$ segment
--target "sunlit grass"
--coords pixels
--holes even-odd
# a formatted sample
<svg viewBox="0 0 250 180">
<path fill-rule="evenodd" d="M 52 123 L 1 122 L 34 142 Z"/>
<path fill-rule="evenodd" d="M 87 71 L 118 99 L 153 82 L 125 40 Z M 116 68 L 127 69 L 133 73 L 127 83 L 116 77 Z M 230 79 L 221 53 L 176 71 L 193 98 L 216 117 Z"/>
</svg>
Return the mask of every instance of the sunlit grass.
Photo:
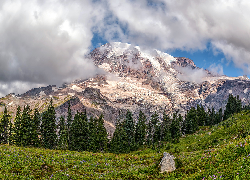
<svg viewBox="0 0 250 180">
<path fill-rule="evenodd" d="M 164 144 L 162 148 L 148 149 L 144 149 L 126 154 L 101 153 L 83 152 L 52 150 L 48 150 L 40 148 L 27 148 L 5 145 L 0 145 L 0 179 L 249 179 L 250 169 L 250 135 L 249 137 L 250 122 L 249 113 L 246 112 L 238 114 L 216 126 L 208 127 L 203 127 L 196 133 L 180 139 L 180 142 L 175 144 L 171 143 Z M 164 151 L 169 152 L 175 156 L 177 169 L 171 173 L 159 173 L 159 163 L 162 157 Z"/>
</svg>

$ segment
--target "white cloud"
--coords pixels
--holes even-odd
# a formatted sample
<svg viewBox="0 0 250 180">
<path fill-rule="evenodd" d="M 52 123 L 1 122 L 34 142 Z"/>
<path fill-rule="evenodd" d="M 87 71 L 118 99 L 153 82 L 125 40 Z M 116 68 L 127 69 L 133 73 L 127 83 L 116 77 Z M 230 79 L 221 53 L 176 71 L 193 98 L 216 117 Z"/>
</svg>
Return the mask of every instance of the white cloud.
<svg viewBox="0 0 250 180">
<path fill-rule="evenodd" d="M 177 78 L 181 80 L 182 81 L 187 81 L 196 83 L 200 83 L 204 80 L 201 79 L 207 75 L 207 73 L 203 70 L 205 69 L 193 69 L 190 67 L 177 67 L 177 69 L 180 73 L 181 74 L 177 74 Z"/>
<path fill-rule="evenodd" d="M 97 3 L 94 3 L 90 0 L 81 1 L 79 0 L 73 1 L 47 0 L 43 1 L 35 0 L 37 1 L 29 0 L 24 1 L 18 0 L 11 1 L 2 1 L 0 8 L 0 65 L 0 81 L 7 83 L 9 88 L 8 92 L 12 92 L 12 87 L 18 88 L 14 91 L 18 91 L 19 87 L 12 84 L 17 81 L 32 84 L 55 84 L 59 85 L 66 81 L 71 81 L 77 78 L 85 78 L 94 75 L 97 71 L 91 60 L 84 58 L 84 55 L 89 52 L 89 47 L 91 47 L 91 40 L 93 36 L 92 28 L 104 17 L 103 11 Z M 1 85 L 0 92 L 7 92 Z M 28 86 L 24 85 L 23 91 L 27 90 Z"/>
<path fill-rule="evenodd" d="M 223 75 L 224 74 L 223 71 L 223 66 L 221 64 L 217 64 L 217 66 L 214 62 L 213 64 L 209 66 L 208 70 L 212 72 L 213 74 L 218 75 Z"/>
<path fill-rule="evenodd" d="M 120 22 L 125 23 L 129 32 L 127 38 L 132 43 L 142 46 L 144 45 L 163 50 L 171 49 L 192 50 L 201 50 L 206 48 L 207 43 L 211 41 L 217 51 L 221 51 L 225 54 L 227 58 L 232 60 L 236 66 L 242 68 L 246 73 L 250 74 L 249 67 L 250 61 L 249 57 L 250 51 L 250 43 L 249 39 L 250 33 L 250 28 L 249 24 L 250 18 L 250 1 L 246 0 L 216 0 L 204 1 L 200 0 L 186 1 L 178 0 L 174 1 L 170 0 L 160 0 L 152 1 L 151 5 L 148 5 L 148 1 L 138 0 L 130 1 L 122 0 L 118 1 L 108 0 L 110 9 Z"/>
</svg>

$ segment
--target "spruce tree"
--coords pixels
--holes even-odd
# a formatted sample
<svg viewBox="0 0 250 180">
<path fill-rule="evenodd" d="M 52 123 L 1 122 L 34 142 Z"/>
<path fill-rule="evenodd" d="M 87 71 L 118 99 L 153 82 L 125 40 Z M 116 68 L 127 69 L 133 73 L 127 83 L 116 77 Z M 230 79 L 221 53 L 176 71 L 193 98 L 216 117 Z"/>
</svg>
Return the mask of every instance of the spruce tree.
<svg viewBox="0 0 250 180">
<path fill-rule="evenodd" d="M 110 151 L 114 153 L 126 153 L 130 151 L 128 140 L 127 134 L 124 128 L 124 124 L 119 122 L 116 126 L 116 128 L 110 143 Z"/>
<path fill-rule="evenodd" d="M 180 122 L 182 122 L 182 120 L 183 120 L 181 115 L 179 113 L 179 116 L 177 116 L 178 113 L 177 112 L 173 114 L 173 117 L 172 122 L 170 128 L 171 136 L 174 142 L 179 142 L 179 139 L 181 135 L 180 128 Z"/>
<path fill-rule="evenodd" d="M 192 108 L 187 112 L 184 122 L 184 125 L 185 129 L 183 129 L 183 131 L 185 134 L 189 134 L 194 133 L 197 129 L 198 131 L 198 127 L 197 116 L 196 109 L 194 107 L 190 107 Z"/>
<path fill-rule="evenodd" d="M 164 112 L 163 117 L 162 127 L 161 134 L 162 138 L 161 139 L 165 141 L 170 141 L 171 139 L 171 134 L 170 130 L 171 120 L 169 116 Z"/>
<path fill-rule="evenodd" d="M 22 142 L 23 134 L 22 128 L 21 113 L 21 108 L 22 107 L 18 106 L 15 118 L 13 131 L 14 135 L 13 133 L 14 140 L 14 144 L 18 145 L 16 146 L 21 146 Z"/>
<path fill-rule="evenodd" d="M 158 137 L 159 134 L 158 134 L 157 130 L 159 130 L 157 127 L 157 126 L 159 122 L 159 117 L 156 111 L 155 113 L 151 115 L 151 118 L 148 123 L 147 134 L 147 143 L 148 145 L 152 145 L 156 142 L 157 142 L 159 138 Z"/>
<path fill-rule="evenodd" d="M 132 114 L 129 110 L 127 110 L 126 119 L 125 117 L 124 125 L 124 129 L 127 135 L 127 139 L 128 137 L 127 141 L 129 146 L 127 147 L 131 150 L 135 150 L 136 149 L 135 138 L 135 128 L 133 119 Z"/>
<path fill-rule="evenodd" d="M 216 123 L 217 124 L 221 122 L 223 117 L 222 110 L 222 108 L 220 108 L 218 112 L 217 112 L 215 116 L 217 117 L 215 118 L 216 120 L 215 124 Z"/>
<path fill-rule="evenodd" d="M 239 100 L 239 96 L 238 94 L 235 100 L 236 102 L 236 108 L 234 113 L 238 113 L 241 112 L 242 108 L 242 103 L 240 98 Z"/>
<path fill-rule="evenodd" d="M 41 134 L 43 146 L 45 148 L 52 149 L 56 147 L 57 138 L 56 131 L 56 121 L 55 112 L 52 99 L 51 98 L 50 104 L 47 111 L 43 113 L 42 118 L 41 130 Z"/>
<path fill-rule="evenodd" d="M 70 136 L 72 135 L 69 133 L 73 131 L 70 130 L 72 123 L 73 119 L 72 121 L 71 105 L 69 100 L 68 102 L 68 106 L 67 119 L 67 124 L 66 128 L 68 133 L 66 134 L 68 134 L 67 137 L 68 139 L 67 140 L 69 148 L 71 145 Z"/>
<path fill-rule="evenodd" d="M 92 117 L 92 115 L 89 120 L 89 128 L 88 149 L 89 151 L 96 152 L 98 148 L 97 145 L 97 119 Z"/>
<path fill-rule="evenodd" d="M 228 119 L 232 114 L 236 112 L 237 107 L 237 103 L 236 98 L 234 98 L 232 94 L 229 94 L 228 101 L 226 105 L 226 108 L 224 112 L 224 120 Z"/>
<path fill-rule="evenodd" d="M 85 113 L 80 112 L 82 113 L 77 112 L 74 117 L 71 128 L 70 129 L 70 141 L 71 143 L 69 147 L 70 150 L 83 151 L 84 151 L 88 150 L 89 138 L 89 132 L 88 121 L 86 113 L 86 110 Z"/>
<path fill-rule="evenodd" d="M 59 133 L 58 148 L 62 150 L 67 150 L 68 148 L 68 133 L 64 117 L 62 116 L 60 117 L 59 126 Z"/>
<path fill-rule="evenodd" d="M 36 108 L 34 112 L 32 124 L 32 144 L 35 148 L 36 147 L 40 146 L 41 143 L 40 142 L 39 136 L 41 136 L 40 127 L 41 121 L 41 117 L 39 112 L 37 108 Z"/>
<path fill-rule="evenodd" d="M 102 113 L 99 118 L 97 120 L 97 140 L 96 138 L 97 143 L 97 147 L 99 151 L 106 151 L 107 149 L 108 140 L 107 135 L 108 135 L 105 127 L 104 126 L 104 121 Z"/>
<path fill-rule="evenodd" d="M 197 110 L 196 108 L 197 114 L 197 118 L 198 126 L 204 126 L 205 125 L 206 113 L 203 106 L 201 105 L 200 107 L 197 103 Z"/>
<path fill-rule="evenodd" d="M 30 110 L 31 112 L 29 105 L 25 106 L 23 111 L 22 113 L 21 120 L 22 124 L 21 122 L 22 135 L 21 146 L 28 146 L 32 145 L 32 121 L 30 115 Z"/>
<path fill-rule="evenodd" d="M 140 111 L 139 114 L 138 122 L 137 122 L 135 130 L 135 142 L 140 146 L 141 146 L 145 143 L 146 133 L 146 117 L 142 111 Z"/>
<path fill-rule="evenodd" d="M 210 125 L 215 125 L 216 123 L 216 116 L 214 108 L 212 106 L 212 109 L 209 116 L 210 116 Z"/>
<path fill-rule="evenodd" d="M 4 111 L 3 116 L 0 123 L 0 144 L 3 143 L 3 144 L 7 144 L 9 140 L 9 128 L 10 122 L 8 112 L 6 106 L 5 107 Z"/>
</svg>

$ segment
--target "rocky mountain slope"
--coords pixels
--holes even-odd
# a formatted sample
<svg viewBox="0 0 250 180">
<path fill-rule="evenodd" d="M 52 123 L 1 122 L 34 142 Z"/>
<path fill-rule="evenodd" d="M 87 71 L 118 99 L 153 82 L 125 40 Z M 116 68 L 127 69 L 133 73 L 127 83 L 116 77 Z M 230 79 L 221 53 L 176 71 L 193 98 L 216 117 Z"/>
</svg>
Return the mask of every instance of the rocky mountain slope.
<svg viewBox="0 0 250 180">
<path fill-rule="evenodd" d="M 114 133 L 116 118 L 122 118 L 128 108 L 133 113 L 136 119 L 141 109 L 148 117 L 155 111 L 159 113 L 161 118 L 163 112 L 172 113 L 178 109 L 182 114 L 191 107 L 199 104 L 207 108 L 214 107 L 217 111 L 220 107 L 224 107 L 229 94 L 238 95 L 244 104 L 249 104 L 250 80 L 246 77 L 231 77 L 216 75 L 207 70 L 201 69 L 196 66 L 193 61 L 187 58 L 181 57 L 176 58 L 166 53 L 161 52 L 157 50 L 144 50 L 137 46 L 133 46 L 129 44 L 116 42 L 118 43 L 108 43 L 92 51 L 89 56 L 98 67 L 103 70 L 103 73 L 89 79 L 79 79 L 71 83 L 65 84 L 60 88 L 53 86 L 44 87 L 32 89 L 21 95 L 10 94 L 0 99 L 1 111 L 6 104 L 13 117 L 18 105 L 22 106 L 29 104 L 32 108 L 37 108 L 41 111 L 45 110 L 51 97 L 56 107 L 57 117 L 67 114 L 68 101 L 71 101 L 73 115 L 77 111 L 87 110 L 87 116 L 104 114 L 105 126 L 110 134 Z"/>
</svg>

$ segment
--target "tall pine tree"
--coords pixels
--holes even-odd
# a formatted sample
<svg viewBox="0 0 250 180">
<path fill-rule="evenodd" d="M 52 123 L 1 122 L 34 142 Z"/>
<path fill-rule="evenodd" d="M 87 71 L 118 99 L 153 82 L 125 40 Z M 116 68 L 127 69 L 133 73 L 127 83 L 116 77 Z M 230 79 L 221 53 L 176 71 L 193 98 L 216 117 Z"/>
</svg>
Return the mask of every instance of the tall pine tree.
<svg viewBox="0 0 250 180">
<path fill-rule="evenodd" d="M 74 117 L 71 128 L 70 129 L 70 141 L 71 143 L 69 147 L 70 150 L 84 151 L 88 150 L 89 138 L 89 134 L 88 121 L 86 113 L 86 110 L 85 113 L 80 112 L 82 113 L 77 112 Z"/>
<path fill-rule="evenodd" d="M 140 146 L 141 146 L 145 143 L 146 139 L 146 117 L 142 111 L 140 111 L 139 114 L 138 122 L 137 122 L 135 130 L 135 142 Z"/>
<path fill-rule="evenodd" d="M 60 117 L 59 126 L 59 133 L 58 137 L 59 135 L 58 139 L 59 137 L 58 144 L 58 148 L 62 150 L 67 150 L 68 148 L 68 133 L 64 117 L 62 116 Z"/>
<path fill-rule="evenodd" d="M 42 117 L 41 132 L 41 136 L 44 149 L 45 148 L 52 149 L 56 147 L 57 138 L 56 131 L 56 121 L 55 112 L 52 99 L 51 98 L 50 104 L 47 111 L 43 113 Z"/>
<path fill-rule="evenodd" d="M 136 149 L 135 138 L 135 128 L 133 119 L 131 111 L 127 110 L 127 111 L 124 123 L 124 129 L 127 135 L 127 141 L 129 145 L 128 147 L 130 150 L 134 150 Z"/>
<path fill-rule="evenodd" d="M 0 143 L 7 144 L 9 140 L 9 129 L 10 121 L 8 113 L 6 106 L 5 107 L 4 111 L 3 116 L 0 123 Z"/>
<path fill-rule="evenodd" d="M 14 123 L 13 134 L 14 140 L 14 144 L 18 145 L 16 146 L 21 146 L 22 142 L 23 133 L 22 128 L 21 113 L 21 108 L 22 107 L 18 106 L 15 119 Z"/>
</svg>

